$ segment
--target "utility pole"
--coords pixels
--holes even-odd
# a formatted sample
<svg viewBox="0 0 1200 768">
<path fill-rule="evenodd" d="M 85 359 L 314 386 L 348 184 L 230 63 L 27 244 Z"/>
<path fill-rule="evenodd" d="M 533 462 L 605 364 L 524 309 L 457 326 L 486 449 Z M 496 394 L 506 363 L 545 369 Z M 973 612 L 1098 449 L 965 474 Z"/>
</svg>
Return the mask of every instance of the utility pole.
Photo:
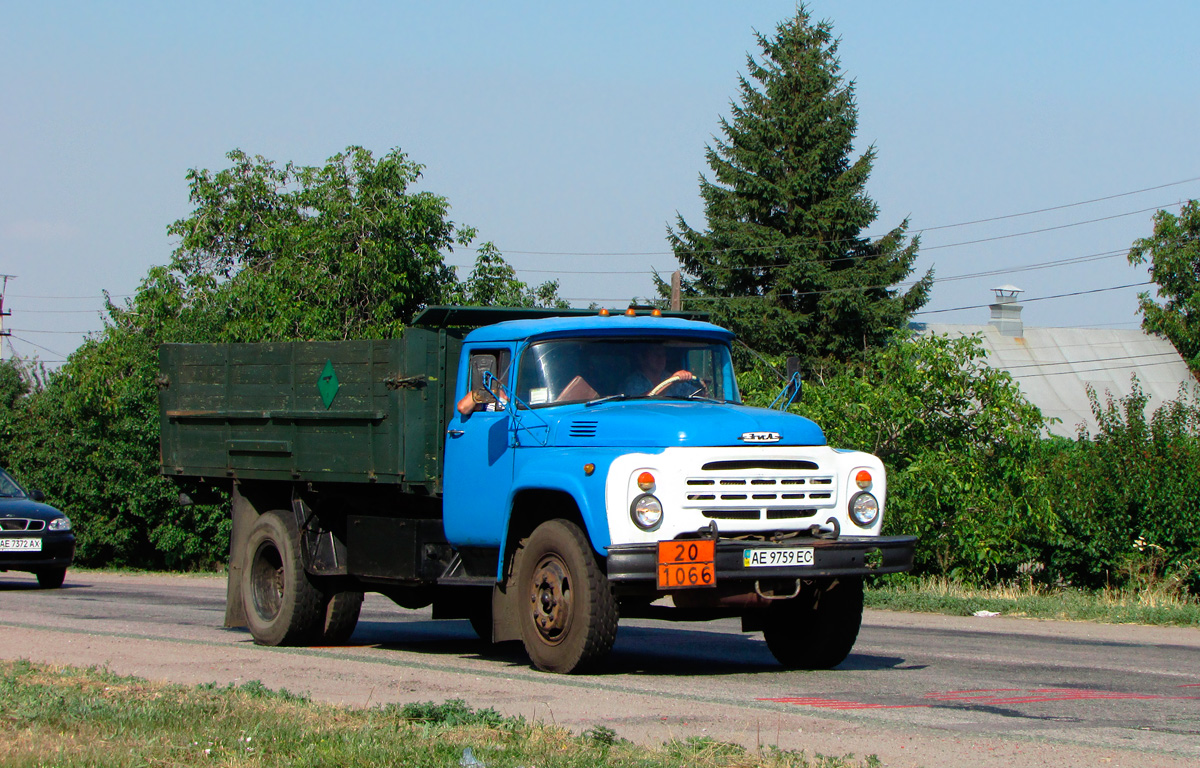
<svg viewBox="0 0 1200 768">
<path fill-rule="evenodd" d="M 670 309 L 674 311 L 681 311 L 681 271 L 672 272 L 670 288 L 671 292 L 670 297 Z"/>
<path fill-rule="evenodd" d="M 11 335 L 11 330 L 4 330 L 4 318 L 12 315 L 11 311 L 3 309 L 4 303 L 4 298 L 8 280 L 17 278 L 15 275 L 0 275 L 3 281 L 0 285 L 0 361 L 3 361 L 3 350 L 2 339 Z"/>
</svg>

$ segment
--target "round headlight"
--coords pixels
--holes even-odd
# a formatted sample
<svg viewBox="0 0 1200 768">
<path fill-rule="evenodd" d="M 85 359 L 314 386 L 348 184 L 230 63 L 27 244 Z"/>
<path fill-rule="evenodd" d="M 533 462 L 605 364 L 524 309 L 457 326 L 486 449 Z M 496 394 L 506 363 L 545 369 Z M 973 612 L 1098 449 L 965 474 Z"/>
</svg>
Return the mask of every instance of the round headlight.
<svg viewBox="0 0 1200 768">
<path fill-rule="evenodd" d="M 71 523 L 68 517 L 64 516 L 49 521 L 47 528 L 52 531 L 71 531 Z"/>
<path fill-rule="evenodd" d="M 652 531 L 658 528 L 661 524 L 663 516 L 663 509 L 660 501 L 651 494 L 643 494 L 634 499 L 630 509 L 631 519 L 641 530 Z"/>
<path fill-rule="evenodd" d="M 849 514 L 853 522 L 857 525 L 864 528 L 869 527 L 875 523 L 879 515 L 879 504 L 876 498 L 869 493 L 861 492 L 854 495 L 850 500 L 848 507 Z"/>
</svg>

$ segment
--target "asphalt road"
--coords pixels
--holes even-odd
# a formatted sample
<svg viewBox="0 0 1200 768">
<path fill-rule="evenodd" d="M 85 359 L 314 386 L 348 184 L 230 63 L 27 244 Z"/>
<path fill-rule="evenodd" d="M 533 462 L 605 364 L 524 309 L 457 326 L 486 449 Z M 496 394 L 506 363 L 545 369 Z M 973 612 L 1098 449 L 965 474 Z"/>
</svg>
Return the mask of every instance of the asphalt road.
<svg viewBox="0 0 1200 768">
<path fill-rule="evenodd" d="M 222 629 L 224 581 L 209 577 L 134 576 L 71 571 L 61 590 L 40 590 L 27 574 L 0 573 L 0 657 L 70 665 L 101 665 L 119 673 L 184 683 L 260 681 L 322 700 L 360 706 L 389 702 L 466 700 L 470 705 L 566 726 L 577 733 L 600 724 L 625 737 L 650 744 L 699 734 L 763 749 L 770 746 L 831 754 L 876 754 L 888 766 L 1200 766 L 1200 630 L 868 611 L 855 651 L 837 670 L 818 672 L 781 671 L 758 635 L 743 635 L 734 620 L 685 625 L 648 621 L 623 622 L 611 661 L 600 675 L 556 676 L 534 671 L 518 648 L 486 653 L 465 621 L 431 621 L 428 611 L 406 611 L 377 595 L 369 595 L 350 647 L 282 650 L 255 646 L 246 631 Z"/>
</svg>

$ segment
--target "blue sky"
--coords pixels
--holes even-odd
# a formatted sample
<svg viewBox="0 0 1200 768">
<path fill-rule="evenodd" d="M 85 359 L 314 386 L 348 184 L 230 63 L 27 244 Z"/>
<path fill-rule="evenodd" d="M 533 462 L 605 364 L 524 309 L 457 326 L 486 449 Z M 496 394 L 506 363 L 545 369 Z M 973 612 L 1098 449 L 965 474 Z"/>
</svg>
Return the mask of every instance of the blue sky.
<svg viewBox="0 0 1200 768">
<path fill-rule="evenodd" d="M 448 197 L 454 218 L 495 243 L 528 283 L 559 278 L 561 295 L 584 307 L 591 301 L 613 306 L 652 292 L 650 270 L 674 270 L 664 234 L 678 211 L 693 225 L 704 224 L 697 186 L 704 151 L 735 93 L 756 29 L 767 33 L 796 10 L 794 2 L 621 2 L 601 4 L 352 2 L 348 3 L 0 3 L 0 273 L 18 275 L 7 288 L 5 327 L 14 332 L 2 349 L 57 361 L 100 325 L 101 291 L 128 296 L 151 266 L 169 260 L 168 223 L 189 213 L 185 173 L 192 167 L 221 168 L 230 149 L 313 165 L 353 143 L 381 153 L 398 146 L 427 168 L 420 186 Z M 868 190 L 882 208 L 875 233 L 909 218 L 913 230 L 923 230 L 920 269 L 935 266 L 938 279 L 928 311 L 987 304 L 993 286 L 1014 283 L 1033 298 L 1141 283 L 1147 274 L 1128 265 L 1121 252 L 1152 229 L 1150 210 L 1199 196 L 1200 173 L 1195 127 L 1200 125 L 1200 5 L 1184 2 L 839 3 L 816 0 L 809 10 L 834 24 L 845 74 L 856 82 L 860 149 L 873 144 L 879 154 Z M 1024 316 L 1029 325 L 1133 327 L 1137 287 L 1028 303 Z M 986 308 L 924 314 L 929 322 L 983 323 Z M 1110 200 L 968 226 L 940 227 L 1118 195 Z M 967 278 L 959 276 L 1093 256 L 1079 263 Z M 469 266 L 474 253 L 458 250 L 449 263 Z"/>
</svg>

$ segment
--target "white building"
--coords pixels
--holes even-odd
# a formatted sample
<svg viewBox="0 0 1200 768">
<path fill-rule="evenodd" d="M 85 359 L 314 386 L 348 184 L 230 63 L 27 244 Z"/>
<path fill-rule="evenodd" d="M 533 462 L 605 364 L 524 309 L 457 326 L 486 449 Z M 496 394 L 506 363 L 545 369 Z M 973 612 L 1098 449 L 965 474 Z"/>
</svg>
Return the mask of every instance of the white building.
<svg viewBox="0 0 1200 768">
<path fill-rule="evenodd" d="M 995 289 L 996 302 L 990 306 L 991 318 L 987 325 L 935 324 L 916 323 L 912 327 L 920 333 L 955 336 L 981 334 L 989 365 L 1009 371 L 1027 397 L 1048 417 L 1060 420 L 1049 428 L 1050 433 L 1074 438 L 1081 423 L 1094 435 L 1097 426 L 1090 407 L 1085 387 L 1092 386 L 1104 404 L 1107 392 L 1118 398 L 1130 394 L 1132 376 L 1136 376 L 1143 392 L 1150 398 L 1146 409 L 1151 413 L 1165 401 L 1177 398 L 1181 386 L 1191 389 L 1197 382 L 1170 341 L 1139 329 L 1025 328 L 1021 319 L 1022 305 L 1016 301 L 1022 290 L 1008 284 Z"/>
</svg>

